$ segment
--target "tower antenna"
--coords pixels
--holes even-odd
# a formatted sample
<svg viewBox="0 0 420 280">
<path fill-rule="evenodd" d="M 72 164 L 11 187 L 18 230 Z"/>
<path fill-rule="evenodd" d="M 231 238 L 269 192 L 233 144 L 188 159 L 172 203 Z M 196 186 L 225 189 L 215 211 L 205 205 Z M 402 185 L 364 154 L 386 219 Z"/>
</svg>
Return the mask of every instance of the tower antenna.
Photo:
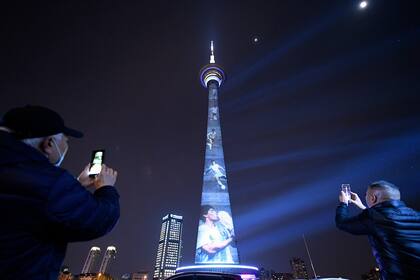
<svg viewBox="0 0 420 280">
<path fill-rule="evenodd" d="M 210 46 L 211 52 L 210 59 L 210 63 L 215 63 L 214 48 L 213 41 L 211 41 L 211 48 Z"/>
</svg>

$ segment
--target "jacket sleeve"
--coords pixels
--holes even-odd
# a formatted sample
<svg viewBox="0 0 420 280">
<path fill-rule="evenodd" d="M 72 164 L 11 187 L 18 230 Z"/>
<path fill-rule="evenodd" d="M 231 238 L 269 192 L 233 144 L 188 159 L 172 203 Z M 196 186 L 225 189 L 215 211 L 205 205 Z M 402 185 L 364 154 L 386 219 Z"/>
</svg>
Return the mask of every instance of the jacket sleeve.
<svg viewBox="0 0 420 280">
<path fill-rule="evenodd" d="M 49 230 L 54 233 L 55 237 L 66 241 L 84 241 L 94 239 L 102 236 L 112 230 L 119 218 L 120 213 L 119 204 L 119 196 L 115 188 L 111 186 L 105 186 L 95 191 L 93 194 L 88 191 L 72 176 L 68 173 L 64 172 L 50 189 L 46 208 Z"/>
<path fill-rule="evenodd" d="M 359 235 L 366 235 L 370 233 L 369 221 L 368 216 L 368 211 L 367 209 L 358 215 L 350 217 L 349 212 L 348 206 L 344 203 L 340 203 L 336 210 L 336 215 L 335 220 L 337 228 L 352 234 Z"/>
</svg>

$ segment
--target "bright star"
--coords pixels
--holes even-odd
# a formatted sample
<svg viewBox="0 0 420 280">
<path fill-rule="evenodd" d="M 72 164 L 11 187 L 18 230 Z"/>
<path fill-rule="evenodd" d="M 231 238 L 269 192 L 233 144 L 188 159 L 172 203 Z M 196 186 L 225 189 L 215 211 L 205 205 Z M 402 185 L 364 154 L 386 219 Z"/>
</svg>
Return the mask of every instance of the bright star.
<svg viewBox="0 0 420 280">
<path fill-rule="evenodd" d="M 255 36 L 252 37 L 252 43 L 255 44 L 259 44 L 260 42 L 260 37 L 255 35 Z"/>
</svg>

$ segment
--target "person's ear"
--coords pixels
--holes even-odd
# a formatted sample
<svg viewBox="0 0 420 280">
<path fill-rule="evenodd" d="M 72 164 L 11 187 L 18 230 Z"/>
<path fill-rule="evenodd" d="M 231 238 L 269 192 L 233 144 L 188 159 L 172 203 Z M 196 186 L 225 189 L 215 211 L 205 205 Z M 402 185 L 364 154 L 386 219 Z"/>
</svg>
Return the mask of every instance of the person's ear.
<svg viewBox="0 0 420 280">
<path fill-rule="evenodd" d="M 378 196 L 375 194 L 372 195 L 372 200 L 373 204 L 376 204 L 378 201 Z"/>
<path fill-rule="evenodd" d="M 40 147 L 42 152 L 48 156 L 49 155 L 54 151 L 54 147 L 52 146 L 54 145 L 53 141 L 53 137 L 51 136 L 47 136 L 49 137 L 45 137 L 41 143 L 41 145 Z"/>
</svg>

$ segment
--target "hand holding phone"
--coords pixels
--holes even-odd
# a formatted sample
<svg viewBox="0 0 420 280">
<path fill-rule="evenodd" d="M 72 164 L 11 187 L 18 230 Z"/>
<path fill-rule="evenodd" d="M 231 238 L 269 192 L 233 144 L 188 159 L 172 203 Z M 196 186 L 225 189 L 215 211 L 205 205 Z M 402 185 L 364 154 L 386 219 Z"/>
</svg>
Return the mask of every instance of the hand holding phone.
<svg viewBox="0 0 420 280">
<path fill-rule="evenodd" d="M 118 175 L 117 171 L 112 169 L 113 168 L 108 167 L 105 165 L 103 165 L 100 174 L 95 178 L 94 185 L 96 189 L 99 189 L 100 187 L 107 186 L 114 186 L 116 182 L 117 176 Z"/>
<path fill-rule="evenodd" d="M 351 198 L 351 191 L 350 184 L 342 184 L 341 187 L 341 192 L 343 196 L 344 197 L 340 198 L 340 201 L 346 203 L 348 205 L 349 202 Z"/>
<path fill-rule="evenodd" d="M 91 163 L 87 164 L 83 170 L 79 175 L 77 178 L 81 185 L 87 188 L 93 186 L 95 179 L 95 178 L 89 176 L 89 172 L 91 164 L 89 164 Z"/>
<path fill-rule="evenodd" d="M 362 210 L 366 209 L 366 207 L 362 202 L 358 195 L 356 194 L 358 193 L 351 192 L 351 203 L 352 203 Z"/>
</svg>

